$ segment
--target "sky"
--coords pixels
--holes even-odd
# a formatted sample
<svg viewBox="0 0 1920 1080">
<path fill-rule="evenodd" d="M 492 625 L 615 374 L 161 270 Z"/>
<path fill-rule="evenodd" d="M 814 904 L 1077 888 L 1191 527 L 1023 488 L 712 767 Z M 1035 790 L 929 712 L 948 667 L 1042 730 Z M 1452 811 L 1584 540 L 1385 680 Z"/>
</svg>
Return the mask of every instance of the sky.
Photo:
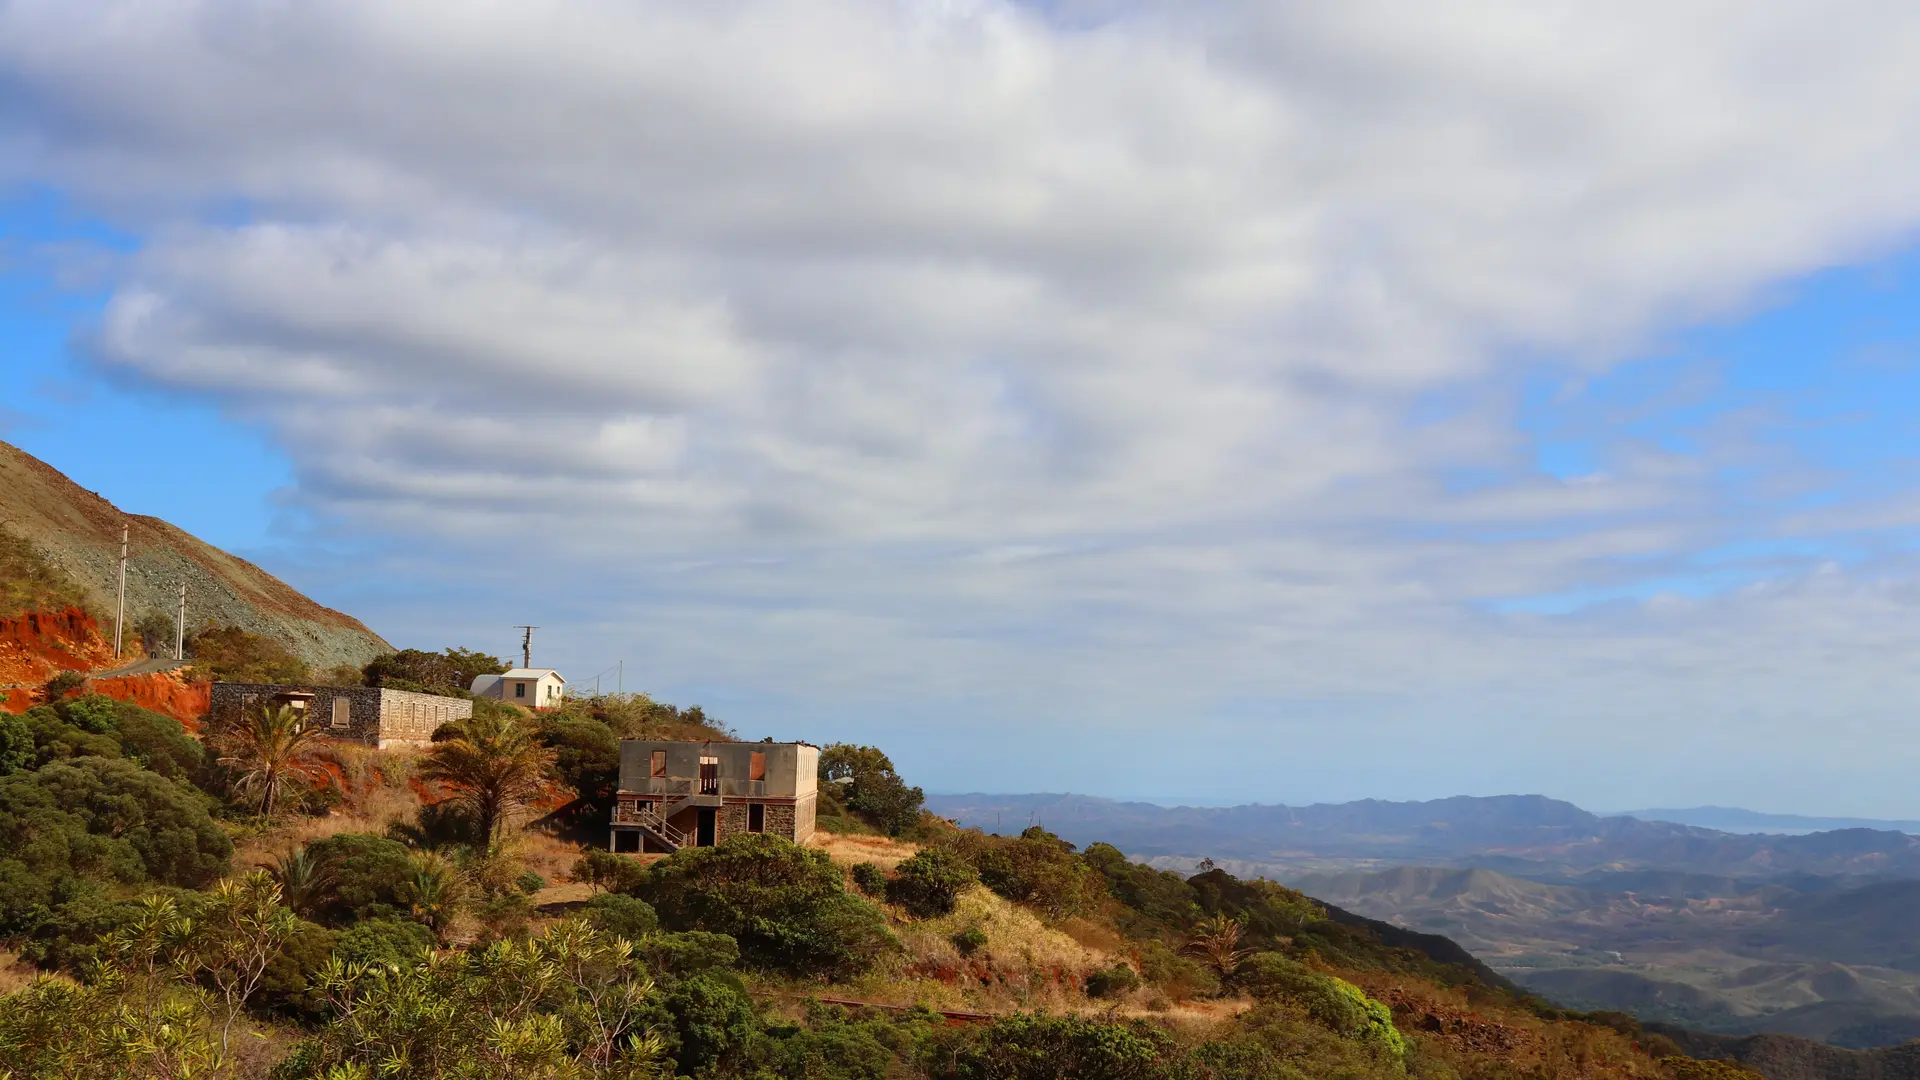
<svg viewBox="0 0 1920 1080">
<path fill-rule="evenodd" d="M 1295 803 L 1536 791 L 1603 808 L 1715 804 L 1814 814 L 1920 818 L 1920 501 L 1912 492 L 1920 450 L 1920 8 L 1898 3 L 1229 3 L 807 0 L 247 3 L 231 0 L 0 1 L 0 434 L 131 511 L 158 515 L 257 562 L 404 647 L 515 650 L 515 623 L 536 623 L 535 662 L 707 708 L 745 736 L 876 743 L 928 791 L 1044 791 Z"/>
</svg>

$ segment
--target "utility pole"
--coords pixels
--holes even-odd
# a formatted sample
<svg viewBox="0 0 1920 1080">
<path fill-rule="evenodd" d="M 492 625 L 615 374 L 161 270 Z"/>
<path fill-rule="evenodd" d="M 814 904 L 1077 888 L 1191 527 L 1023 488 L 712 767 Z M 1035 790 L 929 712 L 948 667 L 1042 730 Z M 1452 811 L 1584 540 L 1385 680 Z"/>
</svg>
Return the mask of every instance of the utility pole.
<svg viewBox="0 0 1920 1080">
<path fill-rule="evenodd" d="M 188 588 L 186 582 L 179 584 L 176 630 L 175 660 L 184 660 L 184 629 Z"/>
<path fill-rule="evenodd" d="M 121 657 L 122 649 L 129 533 L 129 526 L 123 522 L 123 529 L 118 570 L 118 596 L 115 627 L 114 646 L 114 654 L 116 661 Z"/>
<path fill-rule="evenodd" d="M 523 640 L 523 668 L 531 668 L 530 655 L 532 632 L 540 627 L 521 624 L 514 627 L 524 631 Z"/>
</svg>

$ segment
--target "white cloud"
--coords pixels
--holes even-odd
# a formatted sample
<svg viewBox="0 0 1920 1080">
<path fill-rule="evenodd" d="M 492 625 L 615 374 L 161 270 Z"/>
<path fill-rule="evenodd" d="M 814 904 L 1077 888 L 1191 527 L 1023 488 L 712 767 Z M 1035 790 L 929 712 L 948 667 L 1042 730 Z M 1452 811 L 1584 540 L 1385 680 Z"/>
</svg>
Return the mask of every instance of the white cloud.
<svg viewBox="0 0 1920 1080">
<path fill-rule="evenodd" d="M 503 551 L 544 553 L 566 581 L 660 600 L 607 632 L 673 663 L 684 679 L 822 703 L 993 700 L 1027 714 L 1102 714 L 1116 699 L 1176 708 L 1373 693 L 1491 704 L 1518 687 L 1559 706 L 1618 708 L 1624 725 L 1674 722 L 1645 698 L 1853 699 L 1826 680 L 1876 678 L 1909 641 L 1859 629 L 1888 611 L 1881 570 L 1783 585 L 1778 593 L 1596 612 L 1573 621 L 1489 614 L 1487 601 L 1632 584 L 1735 531 L 1801 527 L 1717 501 L 1713 469 L 1759 451 L 1733 434 L 1702 459 L 1643 451 L 1578 484 L 1534 474 L 1512 414 L 1519 380 L 1540 369 L 1598 371 L 1686 320 L 1735 311 L 1782 278 L 1891 249 L 1920 221 L 1920 11 L 1901 4 L 1542 3 L 1073 5 L 1048 13 L 997 4 L 830 2 L 265 5 L 207 0 L 98 4 L 11 0 L 0 12 L 0 177 L 57 187 L 144 236 L 90 345 L 106 368 L 216 398 L 273 428 L 297 467 L 300 500 L 330 520 L 462 549 L 458 579 L 490 588 Z M 1843 656 L 1793 654 L 1807 620 L 1826 620 Z M 1447 486 L 1457 469 L 1496 477 L 1470 492 Z M 1452 413 L 1419 421 L 1415 406 L 1450 394 Z"/>
</svg>

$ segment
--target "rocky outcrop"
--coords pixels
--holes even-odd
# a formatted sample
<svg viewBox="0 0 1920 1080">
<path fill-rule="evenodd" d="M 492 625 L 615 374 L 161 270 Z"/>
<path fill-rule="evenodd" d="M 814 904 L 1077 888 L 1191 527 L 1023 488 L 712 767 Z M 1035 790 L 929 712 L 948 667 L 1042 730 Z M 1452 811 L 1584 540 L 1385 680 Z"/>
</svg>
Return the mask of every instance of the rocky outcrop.
<svg viewBox="0 0 1920 1080">
<path fill-rule="evenodd" d="M 0 515 L 9 530 L 32 543 L 50 565 L 88 595 L 92 611 L 111 613 L 114 601 L 121 528 L 127 526 L 131 535 L 126 608 L 129 627 L 148 613 L 173 618 L 180 584 L 187 584 L 189 628 L 230 625 L 277 640 L 319 670 L 343 664 L 359 666 L 392 648 L 354 618 L 319 604 L 253 564 L 207 544 L 161 519 L 125 514 L 96 493 L 86 491 L 47 464 L 4 442 L 0 442 Z M 141 656 L 138 640 L 129 640 L 123 656 Z"/>
</svg>

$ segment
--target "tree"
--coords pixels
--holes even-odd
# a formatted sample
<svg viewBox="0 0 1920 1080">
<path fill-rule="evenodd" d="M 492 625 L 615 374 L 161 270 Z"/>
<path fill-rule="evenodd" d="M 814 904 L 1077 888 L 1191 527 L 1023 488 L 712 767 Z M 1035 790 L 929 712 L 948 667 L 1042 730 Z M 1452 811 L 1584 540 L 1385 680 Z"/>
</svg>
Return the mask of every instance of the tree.
<svg viewBox="0 0 1920 1080">
<path fill-rule="evenodd" d="M 306 726 L 304 714 L 288 706 L 243 714 L 239 723 L 222 737 L 227 750 L 218 763 L 240 771 L 233 788 L 243 797 L 257 797 L 260 816 L 271 817 L 279 794 L 326 775 L 323 770 L 303 758 L 320 729 Z"/>
<path fill-rule="evenodd" d="M 35 755 L 35 742 L 32 731 L 25 720 L 13 714 L 0 713 L 0 776 L 25 770 L 32 766 Z"/>
<path fill-rule="evenodd" d="M 291 909 L 304 916 L 309 915 L 320 907 L 337 882 L 333 867 L 314 855 L 309 848 L 303 847 L 284 852 L 276 857 L 265 869 L 280 887 L 283 900 Z"/>
<path fill-rule="evenodd" d="M 819 779 L 829 783 L 842 780 L 852 780 L 846 787 L 846 808 L 889 835 L 899 835 L 917 824 L 924 804 L 924 794 L 920 788 L 907 786 L 897 773 L 891 760 L 878 748 L 833 743 L 821 752 L 818 768 Z"/>
<path fill-rule="evenodd" d="M 148 879 L 186 887 L 201 887 L 228 870 L 233 842 L 208 814 L 208 801 L 202 794 L 120 758 L 82 757 L 48 763 L 37 770 L 0 777 L 0 868 L 15 865 L 27 876 L 49 880 L 71 876 L 134 882 Z"/>
<path fill-rule="evenodd" d="M 1222 915 L 1217 915 L 1202 921 L 1197 925 L 1187 947 L 1198 954 L 1213 969 L 1223 982 L 1232 978 L 1250 951 L 1239 946 L 1243 930 L 1241 923 L 1236 919 Z"/>
<path fill-rule="evenodd" d="M 264 683 L 303 683 L 309 680 L 310 671 L 306 662 L 293 654 L 279 640 L 248 632 L 236 626 L 207 628 L 192 634 L 186 642 L 188 656 L 192 658 L 194 669 L 222 681 Z"/>
<path fill-rule="evenodd" d="M 464 648 L 449 648 L 438 653 L 414 649 L 405 649 L 375 658 L 361 669 L 361 679 L 366 686 L 379 687 L 417 688 L 461 696 L 468 694 L 475 678 L 482 674 L 503 674 L 509 667 L 496 657 Z"/>
<path fill-rule="evenodd" d="M 490 844 L 510 815 L 538 796 L 553 762 L 552 752 L 541 743 L 535 726 L 514 717 L 496 715 L 474 716 L 437 744 L 421 765 L 421 776 L 442 782 L 454 789 L 455 797 L 471 808 Z"/>
<path fill-rule="evenodd" d="M 396 895 L 413 916 L 439 938 L 443 938 L 450 923 L 466 899 L 467 883 L 460 870 L 444 857 L 429 853 L 416 857 L 411 875 L 401 883 Z"/>
</svg>

